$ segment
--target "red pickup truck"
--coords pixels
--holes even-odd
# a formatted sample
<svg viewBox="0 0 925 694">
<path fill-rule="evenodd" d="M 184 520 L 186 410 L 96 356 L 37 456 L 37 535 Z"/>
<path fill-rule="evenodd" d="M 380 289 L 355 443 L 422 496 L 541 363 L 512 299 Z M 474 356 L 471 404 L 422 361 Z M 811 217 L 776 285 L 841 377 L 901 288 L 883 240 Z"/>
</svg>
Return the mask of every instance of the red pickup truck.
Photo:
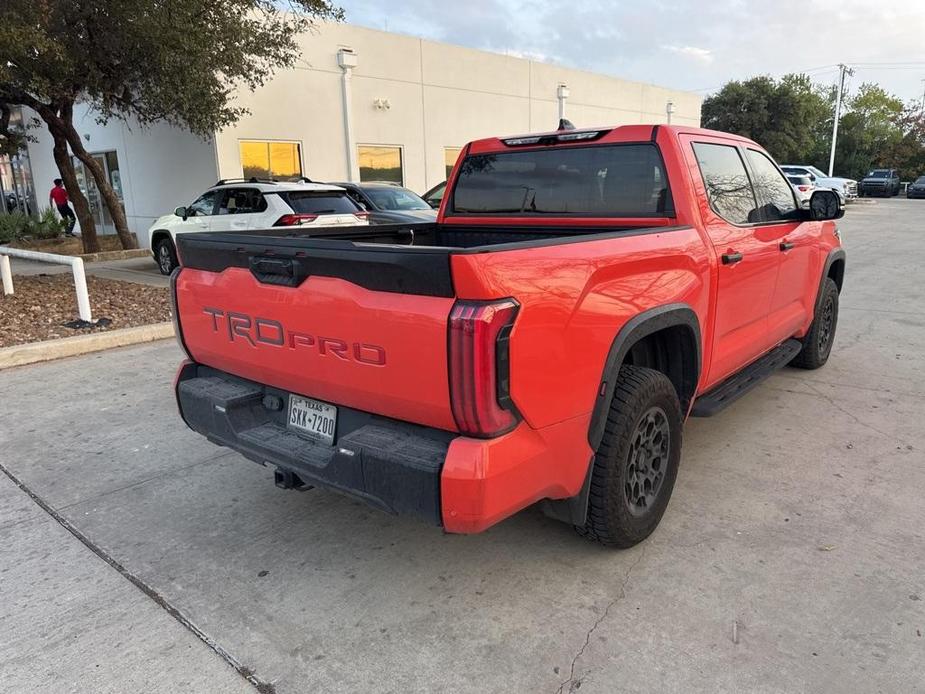
<svg viewBox="0 0 925 694">
<path fill-rule="evenodd" d="M 276 483 L 283 488 L 329 487 L 393 513 L 414 515 L 454 533 L 477 533 L 537 501 L 549 515 L 573 524 L 581 534 L 607 545 L 629 547 L 651 534 L 665 510 L 677 475 L 685 417 L 712 415 L 785 364 L 813 369 L 826 363 L 833 341 L 846 259 L 834 220 L 844 215 L 836 194 L 822 190 L 802 209 L 785 175 L 758 144 L 734 135 L 684 127 L 640 125 L 552 132 L 471 142 L 460 154 L 435 224 L 180 235 L 181 266 L 171 277 L 178 337 L 188 357 L 175 378 L 180 415 L 193 430 L 274 470 Z"/>
</svg>

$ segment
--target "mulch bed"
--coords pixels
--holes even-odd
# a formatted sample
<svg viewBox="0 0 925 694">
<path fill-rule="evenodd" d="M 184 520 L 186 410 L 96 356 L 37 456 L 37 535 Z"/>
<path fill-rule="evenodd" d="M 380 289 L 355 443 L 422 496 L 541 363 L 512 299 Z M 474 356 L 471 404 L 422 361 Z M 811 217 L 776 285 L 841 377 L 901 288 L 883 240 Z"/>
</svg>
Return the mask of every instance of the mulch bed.
<svg viewBox="0 0 925 694">
<path fill-rule="evenodd" d="M 77 256 L 84 253 L 82 242 L 79 238 L 62 236 L 54 239 L 25 239 L 12 242 L 7 244 L 11 247 L 63 255 Z M 100 252 L 113 252 L 122 250 L 121 243 L 117 235 L 98 235 L 98 241 L 100 248 Z"/>
<path fill-rule="evenodd" d="M 170 320 L 169 295 L 168 289 L 88 276 L 87 281 L 93 319 L 109 318 L 112 322 L 107 325 L 80 329 L 65 328 L 64 323 L 79 319 L 72 274 L 64 273 L 56 275 L 14 276 L 14 295 L 5 297 L 0 291 L 0 347 L 162 322 Z"/>
</svg>

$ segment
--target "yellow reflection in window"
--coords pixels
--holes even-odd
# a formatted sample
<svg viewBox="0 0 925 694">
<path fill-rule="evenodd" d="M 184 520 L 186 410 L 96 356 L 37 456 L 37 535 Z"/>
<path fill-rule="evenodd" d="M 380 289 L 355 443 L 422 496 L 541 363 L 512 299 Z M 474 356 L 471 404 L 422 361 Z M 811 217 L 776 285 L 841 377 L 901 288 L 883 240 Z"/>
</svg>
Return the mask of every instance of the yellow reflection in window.
<svg viewBox="0 0 925 694">
<path fill-rule="evenodd" d="M 269 152 L 270 166 L 273 177 L 281 180 L 292 179 L 296 179 L 302 175 L 300 158 L 299 145 L 296 143 L 275 143 L 269 143 Z"/>
<path fill-rule="evenodd" d="M 358 149 L 358 159 L 361 181 L 385 181 L 403 184 L 403 177 L 400 147 L 376 146 L 360 145 Z"/>
<path fill-rule="evenodd" d="M 240 146 L 240 154 L 244 178 L 253 177 L 267 179 L 292 180 L 302 176 L 300 150 L 300 145 L 296 143 L 258 141 L 241 141 Z"/>
<path fill-rule="evenodd" d="M 446 175 L 448 179 L 453 168 L 462 149 L 458 147 L 445 147 L 444 151 Z"/>
<path fill-rule="evenodd" d="M 240 142 L 240 153 L 243 172 L 243 177 L 248 178 L 254 177 L 261 178 L 270 178 L 269 154 L 266 142 Z"/>
</svg>

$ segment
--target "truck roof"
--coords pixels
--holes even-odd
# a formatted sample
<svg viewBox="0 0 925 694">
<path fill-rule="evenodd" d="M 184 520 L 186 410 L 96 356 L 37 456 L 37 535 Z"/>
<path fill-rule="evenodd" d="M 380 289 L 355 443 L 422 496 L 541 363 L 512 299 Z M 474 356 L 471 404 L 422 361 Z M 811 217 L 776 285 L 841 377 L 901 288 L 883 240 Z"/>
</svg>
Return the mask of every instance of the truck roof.
<svg viewBox="0 0 925 694">
<path fill-rule="evenodd" d="M 657 124 L 639 124 L 631 125 L 586 127 L 569 130 L 557 130 L 498 137 L 483 138 L 470 143 L 469 153 L 475 154 L 505 150 L 518 146 L 525 146 L 545 144 L 579 145 L 592 139 L 594 143 L 621 142 L 635 142 L 654 141 L 657 132 L 667 131 L 676 134 L 700 134 L 759 146 L 750 139 L 730 133 L 688 126 Z M 564 137 L 568 138 L 557 143 L 554 139 Z M 589 135 L 583 140 L 580 135 Z M 536 138 L 536 143 L 528 142 Z M 602 132 L 600 136 L 591 136 Z"/>
</svg>

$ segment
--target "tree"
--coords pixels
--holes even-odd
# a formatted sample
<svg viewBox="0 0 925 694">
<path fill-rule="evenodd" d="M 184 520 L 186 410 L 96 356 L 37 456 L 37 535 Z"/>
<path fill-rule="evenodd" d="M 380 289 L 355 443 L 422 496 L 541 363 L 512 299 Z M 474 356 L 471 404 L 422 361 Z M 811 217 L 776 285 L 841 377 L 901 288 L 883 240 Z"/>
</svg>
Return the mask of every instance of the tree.
<svg viewBox="0 0 925 694">
<path fill-rule="evenodd" d="M 92 107 L 101 124 L 113 119 L 132 119 L 144 126 L 163 120 L 206 138 L 240 118 L 247 111 L 233 102 L 234 91 L 241 86 L 252 90 L 264 83 L 278 67 L 291 67 L 298 58 L 297 35 L 312 27 L 315 19 L 341 20 L 343 13 L 328 0 L 290 0 L 287 13 L 277 0 L 4 0 L 0 9 L 0 102 L 27 106 L 37 113 L 53 136 L 55 158 L 71 197 L 68 146 L 93 177 L 110 212 L 123 248 L 134 247 L 123 209 L 101 166 L 86 150 L 73 122 L 74 105 L 80 101 Z M 95 234 L 85 234 L 85 251 L 94 250 Z"/>
<path fill-rule="evenodd" d="M 720 91 L 704 100 L 702 108 L 703 127 L 739 134 L 759 142 L 779 161 L 803 161 L 816 147 L 820 128 L 831 124 L 831 110 L 828 96 L 804 75 L 787 75 L 779 80 L 766 76 L 755 77 L 745 81 L 733 81 L 726 84 Z"/>
<path fill-rule="evenodd" d="M 873 83 L 863 83 L 856 94 L 846 99 L 846 112 L 841 121 L 836 152 L 836 169 L 846 175 L 860 179 L 873 167 L 900 168 L 893 158 L 895 150 L 903 138 L 903 102 Z"/>
</svg>

